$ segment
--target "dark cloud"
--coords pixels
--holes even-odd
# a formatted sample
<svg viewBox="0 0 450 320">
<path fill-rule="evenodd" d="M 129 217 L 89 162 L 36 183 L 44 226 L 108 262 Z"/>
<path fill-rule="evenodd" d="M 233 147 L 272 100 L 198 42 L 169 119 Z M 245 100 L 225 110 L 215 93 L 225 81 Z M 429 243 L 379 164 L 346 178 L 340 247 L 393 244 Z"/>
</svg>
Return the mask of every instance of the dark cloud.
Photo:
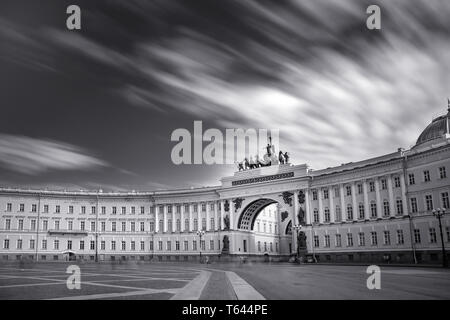
<svg viewBox="0 0 450 320">
<path fill-rule="evenodd" d="M 209 166 L 177 167 L 170 163 L 170 133 L 178 127 L 191 128 L 194 119 L 204 120 L 204 127 L 231 128 L 247 127 L 281 129 L 281 149 L 290 151 L 294 163 L 307 162 L 317 169 L 388 153 L 399 147 L 409 147 L 435 114 L 444 111 L 449 86 L 450 58 L 450 3 L 444 0 L 379 2 L 382 12 L 382 31 L 368 31 L 365 26 L 367 6 L 376 2 L 351 0 L 339 1 L 141 1 L 126 1 L 79 1 L 83 16 L 81 32 L 71 32 L 64 29 L 66 1 L 42 1 L 32 16 L 24 11 L 30 4 L 24 1 L 4 2 L 0 5 L 0 66 L 4 71 L 0 77 L 3 116 L 0 122 L 3 133 L 53 139 L 93 150 L 115 168 L 122 168 L 114 174 L 99 171 L 96 183 L 79 176 L 77 183 L 81 185 L 99 184 L 148 188 L 218 183 L 220 176 L 233 172 L 229 166 Z M 64 182 L 64 173 L 59 173 L 56 180 Z M 125 175 L 120 170 L 135 173 Z"/>
</svg>

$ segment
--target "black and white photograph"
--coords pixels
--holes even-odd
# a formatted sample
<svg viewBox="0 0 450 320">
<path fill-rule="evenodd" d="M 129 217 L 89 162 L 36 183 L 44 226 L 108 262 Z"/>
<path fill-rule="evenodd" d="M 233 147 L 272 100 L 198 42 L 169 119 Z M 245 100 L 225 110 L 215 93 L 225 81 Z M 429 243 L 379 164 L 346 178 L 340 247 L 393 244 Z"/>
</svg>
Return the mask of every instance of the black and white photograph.
<svg viewBox="0 0 450 320">
<path fill-rule="evenodd" d="M 270 303 L 291 300 L 450 300 L 450 0 L 278 0 L 0 0 L 0 300 L 172 300 L 167 302 L 150 302 L 145 308 L 168 310 L 174 319 L 226 318 L 275 319 L 279 315 Z"/>
</svg>

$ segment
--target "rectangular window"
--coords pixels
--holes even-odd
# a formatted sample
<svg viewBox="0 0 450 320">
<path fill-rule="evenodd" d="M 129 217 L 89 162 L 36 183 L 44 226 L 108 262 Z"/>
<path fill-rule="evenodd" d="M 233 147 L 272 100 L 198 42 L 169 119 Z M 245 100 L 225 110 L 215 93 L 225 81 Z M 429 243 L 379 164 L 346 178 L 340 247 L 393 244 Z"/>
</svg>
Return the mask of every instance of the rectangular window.
<svg viewBox="0 0 450 320">
<path fill-rule="evenodd" d="M 329 197 L 329 193 L 327 189 L 323 190 L 323 197 L 324 199 L 328 199 Z"/>
<path fill-rule="evenodd" d="M 126 207 L 122 207 L 121 210 L 121 214 L 124 215 L 126 214 Z"/>
<path fill-rule="evenodd" d="M 430 174 L 429 170 L 425 170 L 423 173 L 424 178 L 424 182 L 428 182 L 432 179 L 430 179 Z"/>
<path fill-rule="evenodd" d="M 35 249 L 35 240 L 34 239 L 30 239 L 29 245 L 30 249 Z"/>
<path fill-rule="evenodd" d="M 410 175 L 409 173 L 409 183 L 410 185 L 414 185 L 415 183 L 415 176 L 412 172 Z"/>
<path fill-rule="evenodd" d="M 34 212 L 32 213 L 37 212 L 37 205 L 36 204 L 32 204 L 32 208 L 31 212 Z"/>
<path fill-rule="evenodd" d="M 59 230 L 60 226 L 60 221 L 56 220 L 54 223 L 54 228 L 55 230 Z"/>
<path fill-rule="evenodd" d="M 386 190 L 387 188 L 387 180 L 385 179 L 381 179 L 381 182 L 382 190 Z"/>
<path fill-rule="evenodd" d="M 124 251 L 126 250 L 126 241 L 121 241 L 121 250 Z"/>
<path fill-rule="evenodd" d="M 336 234 L 336 247 L 341 247 L 342 243 L 341 234 Z"/>
<path fill-rule="evenodd" d="M 397 215 L 402 215 L 403 213 L 403 203 L 401 199 L 397 199 L 396 201 Z"/>
<path fill-rule="evenodd" d="M 150 223 L 150 232 L 154 232 L 155 228 L 155 223 L 156 222 L 152 221 Z"/>
<path fill-rule="evenodd" d="M 86 207 L 84 206 L 81 207 L 81 212 L 82 214 L 86 214 Z"/>
<path fill-rule="evenodd" d="M 131 214 L 134 215 L 136 213 L 135 206 L 132 206 L 131 209 Z"/>
<path fill-rule="evenodd" d="M 47 220 L 43 220 L 43 230 L 46 231 L 48 230 L 48 221 Z"/>
<path fill-rule="evenodd" d="M 5 230 L 10 230 L 11 228 L 11 219 L 7 218 L 5 221 Z"/>
<path fill-rule="evenodd" d="M 351 186 L 347 185 L 349 186 L 346 186 L 346 194 L 347 196 L 351 196 L 352 192 L 351 194 Z"/>
<path fill-rule="evenodd" d="M 362 184 L 358 184 L 357 186 L 358 190 L 358 194 L 362 194 L 363 192 L 363 188 Z"/>
<path fill-rule="evenodd" d="M 135 251 L 135 241 L 131 241 L 130 246 L 131 251 Z"/>
<path fill-rule="evenodd" d="M 111 250 L 114 251 L 116 250 L 116 241 L 111 241 Z"/>
<path fill-rule="evenodd" d="M 314 221 L 315 223 L 319 223 L 319 213 L 317 209 L 314 209 Z"/>
<path fill-rule="evenodd" d="M 415 243 L 421 243 L 421 238 L 420 229 L 414 229 L 414 239 Z"/>
<path fill-rule="evenodd" d="M 48 240 L 44 239 L 42 241 L 42 249 L 45 250 L 47 249 L 47 241 Z"/>
<path fill-rule="evenodd" d="M 374 202 L 373 201 L 370 205 L 371 214 L 371 218 L 374 219 L 378 218 L 377 217 L 377 204 Z"/>
<path fill-rule="evenodd" d="M 56 205 L 55 210 L 56 213 L 60 213 L 60 205 Z"/>
<path fill-rule="evenodd" d="M 101 208 L 101 214 L 104 215 L 106 214 L 106 208 L 107 207 L 103 206 Z"/>
<path fill-rule="evenodd" d="M 349 204 L 347 207 L 347 220 L 353 220 L 353 207 Z"/>
<path fill-rule="evenodd" d="M 353 238 L 352 233 L 348 233 L 347 236 L 347 245 L 348 247 L 352 247 L 353 245 Z"/>
<path fill-rule="evenodd" d="M 197 241 L 195 240 L 193 240 L 193 250 L 196 251 L 197 249 Z"/>
<path fill-rule="evenodd" d="M 80 229 L 81 231 L 85 231 L 85 221 L 81 221 L 80 224 Z"/>
<path fill-rule="evenodd" d="M 178 241 L 175 241 L 175 251 L 180 251 L 180 241 L 176 240 Z"/>
<path fill-rule="evenodd" d="M 394 185 L 396 188 L 400 188 L 401 184 L 400 179 L 401 178 L 397 176 L 395 177 L 394 178 Z"/>
<path fill-rule="evenodd" d="M 4 242 L 3 248 L 5 249 L 9 249 L 9 239 L 5 239 Z"/>
<path fill-rule="evenodd" d="M 445 192 L 441 193 L 442 208 L 443 207 L 445 209 L 449 209 L 450 207 L 449 197 L 449 193 L 448 192 Z"/>
<path fill-rule="evenodd" d="M 140 241 L 140 250 L 143 251 L 145 250 L 145 242 L 144 241 Z"/>
<path fill-rule="evenodd" d="M 71 204 L 71 206 L 69 206 L 69 214 L 73 214 L 74 212 L 74 208 Z"/>
<path fill-rule="evenodd" d="M 166 243 L 166 249 L 167 251 L 171 251 L 171 242 L 169 239 Z"/>
<path fill-rule="evenodd" d="M 370 183 L 369 181 L 369 190 L 370 192 L 374 192 L 375 190 L 375 184 L 372 180 Z"/>
<path fill-rule="evenodd" d="M 319 237 L 318 235 L 314 235 L 314 247 L 317 247 L 315 248 L 319 247 L 320 243 L 319 242 Z"/>
<path fill-rule="evenodd" d="M 104 232 L 106 231 L 106 222 L 105 221 L 101 221 L 101 231 Z"/>
<path fill-rule="evenodd" d="M 34 219 L 32 220 L 31 221 L 31 230 L 34 230 L 32 231 L 36 230 L 36 220 Z"/>
<path fill-rule="evenodd" d="M 149 241 L 151 242 L 149 243 L 150 245 L 150 249 L 149 247 L 150 251 L 152 251 L 154 250 L 154 242 L 153 241 Z"/>
<path fill-rule="evenodd" d="M 411 209 L 412 213 L 417 213 L 418 211 L 417 200 L 416 198 L 412 198 L 410 199 Z"/>
<path fill-rule="evenodd" d="M 433 202 L 432 195 L 426 195 L 425 197 L 426 207 L 427 211 L 432 211 L 433 209 Z"/>
<path fill-rule="evenodd" d="M 91 214 L 96 214 L 96 207 L 95 206 L 91 206 Z"/>
<path fill-rule="evenodd" d="M 384 237 L 384 244 L 386 245 L 390 245 L 391 243 L 391 232 L 390 234 L 389 230 L 385 230 L 383 231 Z"/>
<path fill-rule="evenodd" d="M 135 232 L 135 222 L 133 221 L 129 224 L 131 224 L 131 232 Z"/>
<path fill-rule="evenodd" d="M 325 208 L 324 212 L 325 222 L 330 222 L 330 212 L 329 208 Z"/>
<path fill-rule="evenodd" d="M 373 231 L 372 233 L 371 231 L 371 242 L 372 246 L 377 246 L 378 242 L 377 237 L 377 232 Z"/>
<path fill-rule="evenodd" d="M 437 241 L 436 230 L 435 228 L 431 228 L 429 229 L 430 243 L 436 243 Z"/>
<path fill-rule="evenodd" d="M 20 204 L 19 206 L 19 210 L 20 212 L 24 212 L 25 210 L 25 205 L 24 204 Z"/>
<path fill-rule="evenodd" d="M 68 230 L 73 230 L 73 221 L 69 220 L 71 221 L 68 221 Z"/>
<path fill-rule="evenodd" d="M 335 220 L 336 218 L 336 222 L 340 222 L 342 218 L 341 209 L 339 205 L 337 205 L 336 207 L 335 216 L 336 214 Z"/>
<path fill-rule="evenodd" d="M 122 232 L 126 232 L 126 222 L 123 221 L 121 224 L 121 230 Z"/>
<path fill-rule="evenodd" d="M 81 240 L 79 244 L 79 248 L 80 250 L 84 250 L 84 240 Z"/>
<path fill-rule="evenodd" d="M 315 190 L 312 191 L 312 196 L 313 200 L 317 200 L 317 191 Z"/>
<path fill-rule="evenodd" d="M 439 169 L 439 173 L 440 179 L 443 179 L 447 177 L 446 174 L 446 167 L 440 167 Z"/>
<path fill-rule="evenodd" d="M 7 203 L 7 206 L 6 211 L 11 212 L 12 210 L 12 203 Z"/>
<path fill-rule="evenodd" d="M 22 239 L 18 239 L 17 242 L 17 249 L 20 249 L 18 250 L 22 249 L 22 243 L 23 243 Z"/>
<path fill-rule="evenodd" d="M 18 230 L 23 230 L 23 219 L 19 219 L 18 222 Z"/>
<path fill-rule="evenodd" d="M 59 250 L 59 240 L 54 240 L 54 248 L 55 250 Z"/>
<path fill-rule="evenodd" d="M 44 213 L 48 213 L 49 211 L 49 205 L 44 205 L 44 209 L 43 207 L 44 211 L 43 209 Z"/>
<path fill-rule="evenodd" d="M 188 242 L 186 239 L 184 242 L 184 251 L 188 251 L 189 250 L 188 246 Z"/>
<path fill-rule="evenodd" d="M 112 214 L 115 215 L 117 214 L 117 208 L 118 207 L 114 206 L 112 208 Z"/>
<path fill-rule="evenodd" d="M 100 250 L 104 250 L 102 251 L 106 250 L 106 241 L 102 240 L 100 244 L 101 244 L 100 249 Z"/>
<path fill-rule="evenodd" d="M 388 201 L 386 199 L 383 203 L 383 209 L 384 217 L 388 217 L 390 214 L 390 206 Z"/>
<path fill-rule="evenodd" d="M 145 222 L 140 222 L 140 231 L 143 232 L 145 231 Z"/>
<path fill-rule="evenodd" d="M 365 239 L 363 231 L 362 233 L 361 231 L 358 235 L 358 242 L 359 246 L 365 246 Z"/>
<path fill-rule="evenodd" d="M 330 247 L 330 235 L 325 235 L 324 237 L 325 243 L 325 247 Z"/>
<path fill-rule="evenodd" d="M 67 248 L 68 250 L 72 250 L 72 240 L 68 240 L 67 243 Z"/>
</svg>

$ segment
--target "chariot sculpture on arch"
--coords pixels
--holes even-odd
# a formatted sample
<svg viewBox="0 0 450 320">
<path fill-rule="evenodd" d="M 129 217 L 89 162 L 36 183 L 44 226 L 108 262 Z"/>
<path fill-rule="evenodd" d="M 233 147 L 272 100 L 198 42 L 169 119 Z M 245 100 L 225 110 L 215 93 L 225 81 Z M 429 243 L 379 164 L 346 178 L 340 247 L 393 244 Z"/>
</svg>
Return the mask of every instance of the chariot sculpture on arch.
<svg viewBox="0 0 450 320">
<path fill-rule="evenodd" d="M 265 149 L 265 154 L 260 158 L 259 154 L 252 156 L 244 158 L 242 162 L 237 162 L 238 171 L 244 171 L 253 169 L 263 167 L 280 164 L 288 164 L 290 156 L 289 156 L 288 152 L 284 152 L 284 153 L 280 150 L 277 155 L 276 151 L 275 146 L 272 142 L 272 137 L 269 136 L 269 140 L 267 146 L 263 149 Z"/>
</svg>

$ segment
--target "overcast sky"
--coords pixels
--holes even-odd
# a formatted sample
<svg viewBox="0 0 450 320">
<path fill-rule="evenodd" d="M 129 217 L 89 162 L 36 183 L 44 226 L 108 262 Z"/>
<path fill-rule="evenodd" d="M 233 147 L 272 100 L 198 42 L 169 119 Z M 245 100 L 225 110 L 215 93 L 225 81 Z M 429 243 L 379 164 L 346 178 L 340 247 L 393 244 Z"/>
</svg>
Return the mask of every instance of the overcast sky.
<svg viewBox="0 0 450 320">
<path fill-rule="evenodd" d="M 446 111 L 446 100 L 450 93 L 450 0 L 420 0 L 371 1 L 352 0 L 252 1 L 208 0 L 112 1 L 41 1 L 1 0 L 0 9 L 0 185 L 76 189 L 149 190 L 220 184 L 219 178 L 233 173 L 235 167 L 228 165 L 173 165 L 169 156 L 175 143 L 170 141 L 171 132 L 178 128 L 193 129 L 193 120 L 203 120 L 203 128 L 272 128 L 280 130 L 280 149 L 291 152 L 291 161 L 296 164 L 306 163 L 317 169 L 365 159 L 395 151 L 400 147 L 409 148 L 433 117 Z M 66 6 L 78 4 L 82 11 L 82 31 L 66 30 Z M 366 7 L 377 3 L 381 8 L 382 19 L 380 32 L 366 29 Z"/>
</svg>

